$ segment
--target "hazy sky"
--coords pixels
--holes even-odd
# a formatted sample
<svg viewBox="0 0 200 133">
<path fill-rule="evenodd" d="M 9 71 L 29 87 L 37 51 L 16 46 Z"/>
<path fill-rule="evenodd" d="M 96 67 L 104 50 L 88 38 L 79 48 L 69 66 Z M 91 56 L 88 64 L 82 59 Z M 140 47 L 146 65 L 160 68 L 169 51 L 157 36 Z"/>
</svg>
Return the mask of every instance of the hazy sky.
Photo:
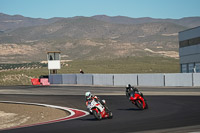
<svg viewBox="0 0 200 133">
<path fill-rule="evenodd" d="M 115 16 L 126 16 L 135 18 L 142 17 L 165 18 L 176 18 L 176 19 L 184 17 L 200 16 L 200 0 L 0 0 L 0 12 L 3 13 L 12 15 L 19 14 L 27 17 L 42 18 L 63 17 L 86 16 L 102 15 Z"/>
</svg>

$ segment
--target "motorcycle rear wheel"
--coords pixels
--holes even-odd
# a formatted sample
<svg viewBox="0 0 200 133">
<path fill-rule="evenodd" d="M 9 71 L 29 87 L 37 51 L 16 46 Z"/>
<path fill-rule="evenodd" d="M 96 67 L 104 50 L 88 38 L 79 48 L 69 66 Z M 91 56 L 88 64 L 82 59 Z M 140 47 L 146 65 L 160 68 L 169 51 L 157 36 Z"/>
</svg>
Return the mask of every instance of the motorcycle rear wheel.
<svg viewBox="0 0 200 133">
<path fill-rule="evenodd" d="M 144 109 L 143 106 L 143 102 L 140 100 L 136 100 L 136 104 L 139 109 L 143 110 Z"/>
<path fill-rule="evenodd" d="M 110 110 L 108 119 L 112 119 L 113 117 L 113 115 L 111 111 Z"/>
</svg>

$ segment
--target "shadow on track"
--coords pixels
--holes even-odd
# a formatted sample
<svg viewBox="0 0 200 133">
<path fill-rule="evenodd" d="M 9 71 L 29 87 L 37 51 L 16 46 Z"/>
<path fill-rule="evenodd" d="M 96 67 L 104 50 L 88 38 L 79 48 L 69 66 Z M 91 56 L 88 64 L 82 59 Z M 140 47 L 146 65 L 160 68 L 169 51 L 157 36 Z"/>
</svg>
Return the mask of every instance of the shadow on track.
<svg viewBox="0 0 200 133">
<path fill-rule="evenodd" d="M 127 111 L 145 111 L 137 108 L 128 108 L 126 109 L 118 109 L 116 110 Z"/>
</svg>

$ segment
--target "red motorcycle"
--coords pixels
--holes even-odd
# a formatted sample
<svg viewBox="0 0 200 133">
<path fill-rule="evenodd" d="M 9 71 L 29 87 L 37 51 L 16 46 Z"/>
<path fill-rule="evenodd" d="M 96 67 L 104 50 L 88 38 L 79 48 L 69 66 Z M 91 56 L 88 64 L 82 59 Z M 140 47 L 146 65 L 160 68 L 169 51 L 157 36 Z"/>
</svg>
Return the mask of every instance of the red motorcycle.
<svg viewBox="0 0 200 133">
<path fill-rule="evenodd" d="M 137 93 L 132 93 L 129 98 L 130 101 L 134 104 L 140 109 L 142 110 L 147 109 L 148 109 L 148 104 L 147 103 L 141 95 Z"/>
</svg>

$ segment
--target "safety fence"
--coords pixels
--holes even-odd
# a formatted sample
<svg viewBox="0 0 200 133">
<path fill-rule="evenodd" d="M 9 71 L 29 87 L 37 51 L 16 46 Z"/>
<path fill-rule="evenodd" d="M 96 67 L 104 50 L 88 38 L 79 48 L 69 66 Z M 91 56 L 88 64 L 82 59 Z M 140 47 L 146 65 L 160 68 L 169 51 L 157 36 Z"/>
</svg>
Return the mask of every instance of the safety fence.
<svg viewBox="0 0 200 133">
<path fill-rule="evenodd" d="M 55 74 L 49 75 L 49 80 L 51 84 L 70 84 L 87 85 L 91 85 L 110 86 L 124 86 L 128 84 L 130 84 L 136 86 L 161 86 L 159 87 L 166 86 L 200 86 L 200 73 L 171 73 L 165 74 L 160 73 L 156 74 Z"/>
</svg>

